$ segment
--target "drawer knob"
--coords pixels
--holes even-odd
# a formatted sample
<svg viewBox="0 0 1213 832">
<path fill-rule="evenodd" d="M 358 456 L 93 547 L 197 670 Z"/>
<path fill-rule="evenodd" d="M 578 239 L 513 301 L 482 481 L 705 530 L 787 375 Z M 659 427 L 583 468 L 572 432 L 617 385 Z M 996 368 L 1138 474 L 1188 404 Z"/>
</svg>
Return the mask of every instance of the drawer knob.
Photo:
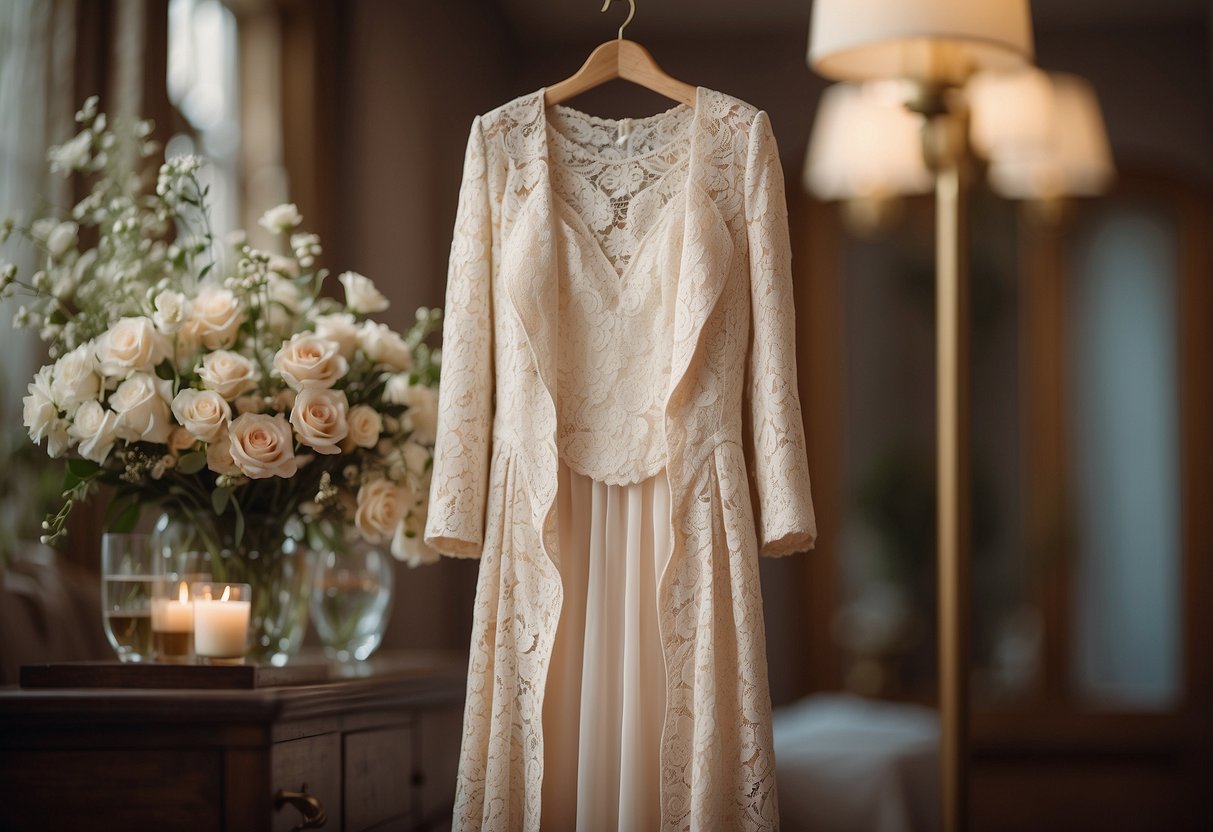
<svg viewBox="0 0 1213 832">
<path fill-rule="evenodd" d="M 308 792 L 306 782 L 299 791 L 290 791 L 279 789 L 276 793 L 274 799 L 275 811 L 280 810 L 288 804 L 298 809 L 302 816 L 301 821 L 292 829 L 296 831 L 323 827 L 327 821 L 327 814 L 320 800 Z"/>
</svg>

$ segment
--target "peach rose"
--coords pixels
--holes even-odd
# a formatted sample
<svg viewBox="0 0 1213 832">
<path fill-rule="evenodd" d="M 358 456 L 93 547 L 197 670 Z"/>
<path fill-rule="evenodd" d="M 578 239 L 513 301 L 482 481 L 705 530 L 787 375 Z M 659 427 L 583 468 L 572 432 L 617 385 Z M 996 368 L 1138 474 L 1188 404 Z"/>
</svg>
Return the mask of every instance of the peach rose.
<svg viewBox="0 0 1213 832">
<path fill-rule="evenodd" d="M 348 371 L 348 364 L 336 342 L 308 333 L 300 333 L 285 342 L 274 358 L 274 367 L 287 384 L 295 390 L 311 388 L 329 388 Z"/>
<path fill-rule="evenodd" d="M 405 487 L 386 479 L 378 479 L 363 485 L 357 496 L 357 508 L 355 514 L 355 525 L 367 542 L 378 544 L 392 539 L 395 535 L 398 526 L 404 522 L 413 500 L 411 492 Z"/>
<path fill-rule="evenodd" d="M 235 341 L 239 327 L 244 321 L 244 312 L 233 292 L 225 288 L 211 285 L 204 287 L 191 302 L 191 313 L 184 328 L 209 350 L 229 347 Z"/>
<path fill-rule="evenodd" d="M 224 400 L 232 400 L 257 386 L 257 374 L 253 362 L 244 356 L 227 350 L 218 350 L 207 354 L 203 357 L 202 364 L 195 368 L 205 388 L 217 392 Z"/>
<path fill-rule="evenodd" d="M 348 434 L 347 416 L 348 404 L 344 392 L 338 390 L 316 389 L 304 389 L 298 395 L 291 413 L 290 420 L 301 443 L 322 454 L 340 454 L 339 444 Z"/>
<path fill-rule="evenodd" d="M 186 388 L 181 390 L 172 402 L 172 411 L 178 422 L 196 439 L 209 443 L 215 441 L 219 435 L 225 432 L 232 415 L 231 407 L 220 394 L 212 390 L 200 391 Z"/>
<path fill-rule="evenodd" d="M 169 355 L 170 346 L 164 335 L 157 331 L 152 320 L 146 317 L 123 317 L 97 340 L 97 358 L 100 371 L 105 376 L 121 378 L 132 372 L 148 372 Z"/>
<path fill-rule="evenodd" d="M 364 448 L 373 448 L 377 443 L 383 428 L 382 418 L 378 411 L 368 405 L 356 405 L 350 411 L 347 418 L 349 428 L 348 439 L 354 445 Z"/>
<path fill-rule="evenodd" d="M 236 418 L 228 427 L 231 459 L 244 475 L 252 479 L 275 477 L 291 477 L 297 472 L 298 462 L 294 454 L 291 427 L 282 415 L 273 416 L 247 413 Z"/>
</svg>

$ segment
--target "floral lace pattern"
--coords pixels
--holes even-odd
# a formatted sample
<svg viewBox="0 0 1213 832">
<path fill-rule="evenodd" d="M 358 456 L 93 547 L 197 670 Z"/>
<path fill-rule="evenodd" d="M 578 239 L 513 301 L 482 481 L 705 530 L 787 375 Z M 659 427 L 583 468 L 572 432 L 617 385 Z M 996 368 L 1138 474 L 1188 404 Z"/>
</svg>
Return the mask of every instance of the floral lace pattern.
<svg viewBox="0 0 1213 832">
<path fill-rule="evenodd" d="M 683 105 L 648 119 L 602 120 L 565 107 L 554 107 L 548 122 L 552 185 L 565 226 L 564 262 L 560 264 L 559 329 L 562 357 L 558 371 L 558 452 L 571 469 L 597 480 L 616 485 L 640 482 L 660 472 L 666 458 L 662 423 L 670 356 L 674 282 L 681 239 L 681 216 L 665 209 L 685 192 L 688 126 L 694 110 Z"/>
<path fill-rule="evenodd" d="M 627 278 L 646 272 L 662 287 L 660 299 L 640 293 L 660 313 L 637 316 L 669 350 L 660 364 L 662 408 L 645 426 L 661 436 L 671 497 L 671 552 L 657 586 L 668 704 L 661 744 L 663 830 L 776 830 L 778 821 L 758 559 L 811 548 L 815 531 L 796 378 L 790 259 L 782 170 L 766 114 L 729 96 L 699 88 L 695 110 L 676 110 L 633 125 L 638 134 L 617 159 L 670 156 L 653 174 L 568 179 L 576 145 L 597 158 L 595 170 L 608 158 L 618 125 L 557 112 L 551 125 L 539 90 L 476 119 L 469 141 L 449 273 L 438 431 L 426 541 L 448 555 L 480 558 L 454 824 L 456 830 L 540 830 L 544 687 L 563 598 L 554 517 L 558 462 L 571 452 L 561 376 L 575 332 L 561 318 L 574 306 L 624 298 Z M 649 210 L 642 237 L 612 260 L 598 208 L 639 177 L 645 186 L 628 192 L 625 227 Z M 582 389 L 584 398 L 633 395 L 616 381 L 601 381 L 612 390 Z M 577 282 L 599 281 L 598 294 L 570 289 Z M 637 402 L 635 411 L 651 415 L 649 403 Z M 749 475 L 759 500 L 751 505 Z M 673 152 L 685 138 L 682 161 Z M 609 280 L 617 294 L 600 293 Z"/>
</svg>

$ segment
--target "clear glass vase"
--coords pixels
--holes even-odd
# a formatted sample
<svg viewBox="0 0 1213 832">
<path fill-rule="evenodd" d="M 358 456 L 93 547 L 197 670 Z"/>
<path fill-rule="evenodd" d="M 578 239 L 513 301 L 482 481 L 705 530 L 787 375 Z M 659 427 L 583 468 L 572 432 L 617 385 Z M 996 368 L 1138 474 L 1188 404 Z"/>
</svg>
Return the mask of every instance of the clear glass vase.
<svg viewBox="0 0 1213 832">
<path fill-rule="evenodd" d="M 351 665 L 368 659 L 382 643 L 389 617 L 394 586 L 394 561 L 386 552 L 363 541 L 355 533 L 320 554 L 314 576 L 311 598 L 311 616 L 328 658 L 343 665 Z"/>
<path fill-rule="evenodd" d="M 168 511 L 159 518 L 152 533 L 154 550 L 162 560 L 160 568 L 164 573 L 208 571 L 216 582 L 247 583 L 252 587 L 249 650 L 246 659 L 257 664 L 284 665 L 299 652 L 307 627 L 315 554 L 303 541 L 302 525 L 296 521 L 252 515 L 244 517 L 243 529 L 238 529 L 233 517 L 200 512 Z"/>
</svg>

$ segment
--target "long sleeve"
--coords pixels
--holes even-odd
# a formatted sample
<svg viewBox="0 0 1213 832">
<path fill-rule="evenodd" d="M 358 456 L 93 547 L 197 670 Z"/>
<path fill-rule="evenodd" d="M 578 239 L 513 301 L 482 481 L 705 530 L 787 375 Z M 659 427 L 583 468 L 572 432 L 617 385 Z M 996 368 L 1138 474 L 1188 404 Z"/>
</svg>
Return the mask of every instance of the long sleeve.
<svg viewBox="0 0 1213 832">
<path fill-rule="evenodd" d="M 493 234 L 484 139 L 479 117 L 473 123 L 467 149 L 449 263 L 443 333 L 441 378 L 439 390 L 437 434 L 427 522 L 423 539 L 438 552 L 455 557 L 477 558 L 481 555 L 492 437 L 494 382 L 492 354 L 492 251 Z"/>
<path fill-rule="evenodd" d="M 748 424 L 750 468 L 757 496 L 760 554 L 770 557 L 811 549 L 816 539 L 816 523 L 811 498 L 805 438 L 797 387 L 796 352 L 790 246 L 783 172 L 767 113 L 759 111 L 751 128 L 745 183 L 745 204 L 751 280 L 751 329 L 747 373 Z"/>
</svg>

